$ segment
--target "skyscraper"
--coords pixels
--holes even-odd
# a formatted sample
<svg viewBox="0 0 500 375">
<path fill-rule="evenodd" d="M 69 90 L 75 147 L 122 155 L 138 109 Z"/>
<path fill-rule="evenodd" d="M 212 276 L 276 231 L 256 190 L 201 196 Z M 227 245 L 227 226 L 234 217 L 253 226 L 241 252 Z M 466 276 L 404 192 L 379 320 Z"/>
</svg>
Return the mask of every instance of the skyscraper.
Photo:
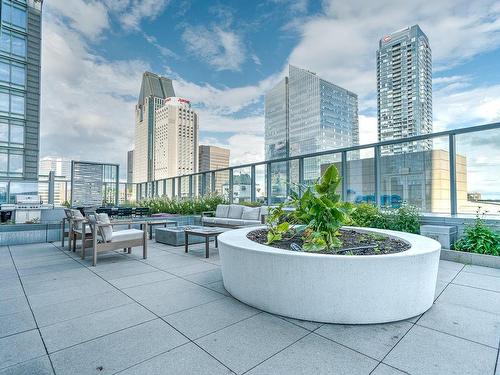
<svg viewBox="0 0 500 375">
<path fill-rule="evenodd" d="M 208 145 L 199 145 L 199 171 L 202 172 L 219 169 L 225 168 L 229 167 L 230 153 L 229 149 Z M 215 191 L 220 194 L 223 192 L 223 185 L 228 182 L 229 178 L 229 171 L 224 171 L 216 174 L 214 183 Z"/>
<path fill-rule="evenodd" d="M 143 75 L 139 98 L 136 107 L 135 143 L 133 177 L 135 183 L 149 182 L 154 180 L 154 134 L 156 109 L 162 107 L 166 98 L 175 96 L 172 81 L 169 79 L 150 72 L 145 72 Z"/>
<path fill-rule="evenodd" d="M 40 106 L 40 64 L 42 0 L 14 1 L 0 0 L 1 7 L 0 66 L 0 203 L 14 199 L 15 194 L 24 193 L 37 193 L 38 187 Z"/>
<path fill-rule="evenodd" d="M 289 65 L 289 77 L 286 77 L 273 88 L 266 93 L 265 104 L 265 152 L 267 160 L 289 156 L 294 156 L 355 145 L 359 143 L 358 114 L 357 95 L 321 78 L 314 73 Z"/>
<path fill-rule="evenodd" d="M 415 25 L 385 36 L 379 42 L 379 48 L 377 52 L 377 90 L 378 112 L 378 137 L 379 141 L 395 139 L 431 133 L 432 129 L 432 63 L 431 50 L 428 39 L 418 25 Z M 385 155 L 428 150 L 432 148 L 432 144 L 430 140 L 381 147 L 382 154 Z"/>
<path fill-rule="evenodd" d="M 127 183 L 133 183 L 134 179 L 133 180 L 133 175 L 134 155 L 134 150 L 129 150 L 127 153 Z"/>
<path fill-rule="evenodd" d="M 156 109 L 153 141 L 154 145 L 153 166 L 153 175 L 155 180 L 195 173 L 198 171 L 198 141 L 199 137 L 198 116 L 196 112 L 191 107 L 190 101 L 186 99 L 177 97 L 170 97 L 163 100 L 163 105 Z"/>
</svg>

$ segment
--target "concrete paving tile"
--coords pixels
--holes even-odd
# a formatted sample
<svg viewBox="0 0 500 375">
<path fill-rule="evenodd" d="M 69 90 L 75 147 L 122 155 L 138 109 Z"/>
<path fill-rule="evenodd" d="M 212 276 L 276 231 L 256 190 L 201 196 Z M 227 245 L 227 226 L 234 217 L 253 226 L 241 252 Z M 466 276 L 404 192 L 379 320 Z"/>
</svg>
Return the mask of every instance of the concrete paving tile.
<svg viewBox="0 0 500 375">
<path fill-rule="evenodd" d="M 310 332 L 284 320 L 265 313 L 262 313 L 209 335 L 202 338 L 196 341 L 201 347 L 234 371 L 240 374 L 250 369 Z"/>
<path fill-rule="evenodd" d="M 164 317 L 165 320 L 181 332 L 193 340 L 247 318 L 259 313 L 259 311 L 236 300 L 230 297 L 225 298 L 173 314 Z"/>
<path fill-rule="evenodd" d="M 120 373 L 120 375 L 151 375 L 166 374 L 193 375 L 206 374 L 215 375 L 234 374 L 212 357 L 191 342 L 180 347 L 174 349 L 128 369 Z"/>
<path fill-rule="evenodd" d="M 0 285 L 0 302 L 4 300 L 19 297 L 24 297 L 24 292 L 18 277 L 17 278 L 17 274 L 14 278 L 10 278 L 1 280 Z M 1 314 L 1 307 L 0 309 L 0 316 Z"/>
<path fill-rule="evenodd" d="M 448 283 L 440 281 L 437 281 L 436 285 L 435 296 L 435 300 L 437 299 L 440 294 L 441 294 L 448 284 Z"/>
<path fill-rule="evenodd" d="M 218 281 L 222 281 L 222 274 L 219 266 L 217 268 L 207 271 L 193 274 L 185 276 L 183 277 L 198 284 L 203 285 L 210 284 Z"/>
<path fill-rule="evenodd" d="M 0 317 L 0 337 L 4 337 L 10 335 L 26 331 L 36 328 L 36 324 L 33 318 L 33 315 L 30 310 L 25 310 L 14 314 L 4 315 Z"/>
<path fill-rule="evenodd" d="M 20 276 L 22 277 L 27 275 L 31 275 L 43 273 L 50 273 L 56 271 L 76 269 L 83 267 L 78 263 L 68 259 L 63 262 L 58 263 L 54 264 L 37 266 L 33 267 L 23 268 L 18 270 Z"/>
<path fill-rule="evenodd" d="M 56 304 L 34 307 L 33 309 L 38 325 L 41 327 L 68 320 L 88 315 L 93 313 L 128 304 L 134 301 L 127 296 L 116 290 L 111 290 L 107 292 L 74 299 Z"/>
<path fill-rule="evenodd" d="M 292 345 L 251 370 L 247 375 L 266 375 L 270 374 L 277 375 L 327 375 L 334 374 L 338 375 L 365 374 L 370 374 L 377 364 L 376 361 L 339 345 L 313 333 L 301 339 Z"/>
<path fill-rule="evenodd" d="M 450 284 L 437 299 L 437 302 L 449 303 L 491 313 L 496 314 L 500 314 L 500 294 L 496 292 L 459 285 L 454 284 Z"/>
<path fill-rule="evenodd" d="M 497 348 L 498 348 L 500 337 L 500 314 L 494 314 L 462 306 L 438 301 L 420 319 L 417 324 L 423 326 L 470 340 Z"/>
<path fill-rule="evenodd" d="M 475 273 L 462 272 L 454 279 L 453 283 L 456 284 L 469 286 L 493 291 L 500 292 L 500 277 L 493 276 Z"/>
<path fill-rule="evenodd" d="M 40 328 L 41 333 L 47 348 L 49 354 L 67 347 L 121 330 L 156 318 L 152 313 L 135 303 L 125 305 L 94 313 L 89 315 Z"/>
<path fill-rule="evenodd" d="M 396 344 L 412 326 L 411 323 L 404 321 L 399 322 L 368 325 L 354 325 L 326 324 L 317 330 L 316 333 L 364 354 L 376 359 L 381 360 Z"/>
<path fill-rule="evenodd" d="M 10 336 L 0 339 L 0 369 L 20 363 L 28 360 L 46 355 L 45 349 L 39 334 L 38 330 L 33 330 L 31 331 L 25 332 Z"/>
<path fill-rule="evenodd" d="M 500 277 L 500 269 L 495 268 L 478 266 L 474 265 L 466 265 L 463 270 L 462 272 L 466 272 L 480 274 L 492 276 Z"/>
<path fill-rule="evenodd" d="M 44 355 L 44 357 L 33 359 L 22 363 L 17 365 L 12 366 L 0 371 L 0 375 L 50 375 L 54 374 L 48 357 Z"/>
<path fill-rule="evenodd" d="M 54 353 L 51 357 L 57 375 L 94 375 L 98 373 L 102 375 L 109 375 L 128 368 L 134 365 L 163 353 L 189 341 L 160 319 L 152 321 L 136 326 Z"/>
<path fill-rule="evenodd" d="M 24 288 L 26 295 L 31 296 L 46 293 L 53 292 L 57 290 L 62 290 L 70 288 L 79 287 L 83 285 L 88 286 L 93 286 L 97 288 L 107 283 L 94 274 L 88 272 L 87 274 L 83 274 L 80 276 L 73 279 L 66 278 L 63 280 L 57 279 L 53 280 L 49 280 L 34 282 L 29 282 L 23 281 Z"/>
<path fill-rule="evenodd" d="M 109 267 L 104 267 L 108 265 L 103 265 L 103 267 L 99 267 L 99 263 L 96 267 L 91 270 L 106 280 L 116 279 L 122 277 L 123 277 L 158 271 L 154 268 L 147 264 L 137 261 L 123 261 L 125 262 L 114 263 L 109 265 Z"/>
<path fill-rule="evenodd" d="M 24 294 L 18 297 L 0 300 L 0 318 L 5 315 L 8 315 L 24 311 L 29 309 L 29 305 Z"/>
<path fill-rule="evenodd" d="M 204 285 L 206 287 L 210 289 L 218 292 L 227 296 L 230 296 L 229 291 L 228 293 L 224 287 L 223 281 L 216 281 L 218 282 L 211 283 Z"/>
<path fill-rule="evenodd" d="M 408 373 L 400 371 L 401 370 L 396 369 L 393 367 L 380 363 L 377 367 L 371 374 L 372 375 L 401 375 L 408 374 Z"/>
<path fill-rule="evenodd" d="M 56 270 L 52 272 L 30 275 L 26 275 L 21 277 L 24 285 L 34 283 L 32 284 L 42 283 L 48 281 L 54 281 L 58 280 L 63 285 L 69 280 L 73 280 L 78 279 L 85 278 L 92 274 L 87 268 L 83 267 L 79 267 L 75 269 L 65 270 Z"/>
<path fill-rule="evenodd" d="M 224 298 L 224 296 L 216 292 L 181 279 L 172 279 L 164 281 L 123 289 L 124 292 L 132 298 L 142 304 L 155 313 L 160 316 L 171 314 L 176 312 L 194 307 L 202 304 Z"/>
<path fill-rule="evenodd" d="M 437 280 L 439 281 L 448 283 L 452 281 L 460 271 L 461 268 L 445 266 L 441 266 L 441 262 L 438 271 Z M 442 262 L 444 261 L 439 261 Z"/>
<path fill-rule="evenodd" d="M 173 274 L 177 276 L 184 276 L 196 274 L 203 272 L 214 270 L 218 270 L 220 268 L 219 266 L 204 262 L 197 262 L 196 264 L 180 267 L 171 268 L 167 269 L 168 272 Z M 213 280 L 216 281 L 218 280 Z"/>
<path fill-rule="evenodd" d="M 126 276 L 107 280 L 112 284 L 118 288 L 122 289 L 156 282 L 161 281 L 167 280 L 177 277 L 173 275 L 166 272 L 160 271 L 155 271 L 153 272 L 143 273 L 136 275 Z"/>
<path fill-rule="evenodd" d="M 28 296 L 29 302 L 33 309 L 39 307 L 53 304 L 57 304 L 68 301 L 87 296 L 90 296 L 103 293 L 108 291 L 115 290 L 115 288 L 102 280 L 93 280 L 91 281 L 87 281 L 80 286 L 69 287 L 65 289 L 59 289 L 55 290 Z"/>
<path fill-rule="evenodd" d="M 318 322 L 308 321 L 291 318 L 285 317 L 280 317 L 292 323 L 297 325 L 310 331 L 314 331 L 315 330 L 323 325 L 323 323 Z"/>
<path fill-rule="evenodd" d="M 385 363 L 412 374 L 432 375 L 453 374 L 481 375 L 493 373 L 497 354 L 497 350 L 491 348 L 419 326 L 414 326 L 395 348 L 388 355 L 384 360 Z"/>
</svg>

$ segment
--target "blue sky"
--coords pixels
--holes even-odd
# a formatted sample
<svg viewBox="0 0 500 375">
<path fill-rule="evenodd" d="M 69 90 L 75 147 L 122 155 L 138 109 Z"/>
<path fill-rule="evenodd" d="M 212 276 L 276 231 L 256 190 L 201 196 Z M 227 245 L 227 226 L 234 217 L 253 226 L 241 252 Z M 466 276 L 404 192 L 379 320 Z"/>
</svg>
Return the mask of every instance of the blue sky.
<svg viewBox="0 0 500 375">
<path fill-rule="evenodd" d="M 127 150 L 133 148 L 134 124 L 134 107 L 139 90 L 142 72 L 147 69 L 172 78 L 177 95 L 192 99 L 200 114 L 201 141 L 231 148 L 233 164 L 263 160 L 264 118 L 263 94 L 285 75 L 288 63 L 314 71 L 322 77 L 357 93 L 359 97 L 361 142 L 367 143 L 376 140 L 375 52 L 380 38 L 387 33 L 418 23 L 429 37 L 433 52 L 434 82 L 434 130 L 500 121 L 500 3 L 494 0 L 456 1 L 449 0 L 404 2 L 393 0 L 376 1 L 356 0 L 348 2 L 295 0 L 232 1 L 106 0 L 51 0 L 44 3 L 42 72 L 43 76 L 41 145 L 42 154 L 124 163 Z M 500 163 L 500 156 L 493 162 Z"/>
</svg>

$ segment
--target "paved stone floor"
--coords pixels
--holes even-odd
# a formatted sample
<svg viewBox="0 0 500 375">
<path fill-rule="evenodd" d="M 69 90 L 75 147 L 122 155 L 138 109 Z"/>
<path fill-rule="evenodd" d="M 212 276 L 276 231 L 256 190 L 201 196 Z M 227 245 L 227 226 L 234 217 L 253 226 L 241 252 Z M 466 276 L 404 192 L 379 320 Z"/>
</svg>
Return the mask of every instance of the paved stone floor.
<svg viewBox="0 0 500 375">
<path fill-rule="evenodd" d="M 192 251 L 186 256 L 181 247 L 170 247 L 151 242 L 149 258 L 143 261 L 137 248 L 132 255 L 115 252 L 100 255 L 97 267 L 90 267 L 90 257 L 83 262 L 76 255 L 51 244 L 0 247 L 0 374 L 127 374 L 253 374 L 308 374 L 373 374 L 377 375 L 420 374 L 500 375 L 498 355 L 500 334 L 500 270 L 441 261 L 435 304 L 427 313 L 409 320 L 388 324 L 356 326 L 322 324 L 295 320 L 272 315 L 252 308 L 233 299 L 223 288 L 217 250 L 212 248 L 210 259 L 205 259 L 203 245 L 192 245 Z"/>
</svg>

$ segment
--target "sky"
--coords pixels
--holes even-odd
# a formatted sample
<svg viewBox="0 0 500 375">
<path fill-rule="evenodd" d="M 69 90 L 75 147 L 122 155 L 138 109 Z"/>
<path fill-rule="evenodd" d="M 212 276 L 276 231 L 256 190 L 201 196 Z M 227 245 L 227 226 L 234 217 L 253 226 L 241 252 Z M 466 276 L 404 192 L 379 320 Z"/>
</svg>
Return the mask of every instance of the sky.
<svg viewBox="0 0 500 375">
<path fill-rule="evenodd" d="M 176 95 L 191 99 L 199 114 L 200 144 L 211 144 L 231 148 L 231 165 L 264 160 L 264 93 L 286 75 L 289 63 L 315 72 L 321 77 L 358 94 L 361 143 L 376 142 L 376 52 L 380 37 L 405 27 L 418 23 L 429 39 L 433 55 L 433 114 L 435 131 L 500 121 L 500 2 L 496 0 L 415 0 L 411 1 L 391 0 L 312 1 L 306 0 L 220 1 L 197 0 L 49 0 L 44 2 L 42 48 L 41 156 L 60 156 L 72 159 L 120 163 L 125 171 L 126 153 L 134 145 L 134 109 L 139 92 L 143 72 L 148 70 L 173 79 Z M 491 168 L 498 168 L 500 135 L 498 131 L 480 139 L 462 139 L 458 149 L 480 144 L 485 146 L 468 154 L 471 171 L 476 170 L 475 178 L 490 178 L 490 190 L 498 189 L 498 178 L 491 180 Z M 497 152 L 487 153 L 488 146 Z"/>
</svg>

